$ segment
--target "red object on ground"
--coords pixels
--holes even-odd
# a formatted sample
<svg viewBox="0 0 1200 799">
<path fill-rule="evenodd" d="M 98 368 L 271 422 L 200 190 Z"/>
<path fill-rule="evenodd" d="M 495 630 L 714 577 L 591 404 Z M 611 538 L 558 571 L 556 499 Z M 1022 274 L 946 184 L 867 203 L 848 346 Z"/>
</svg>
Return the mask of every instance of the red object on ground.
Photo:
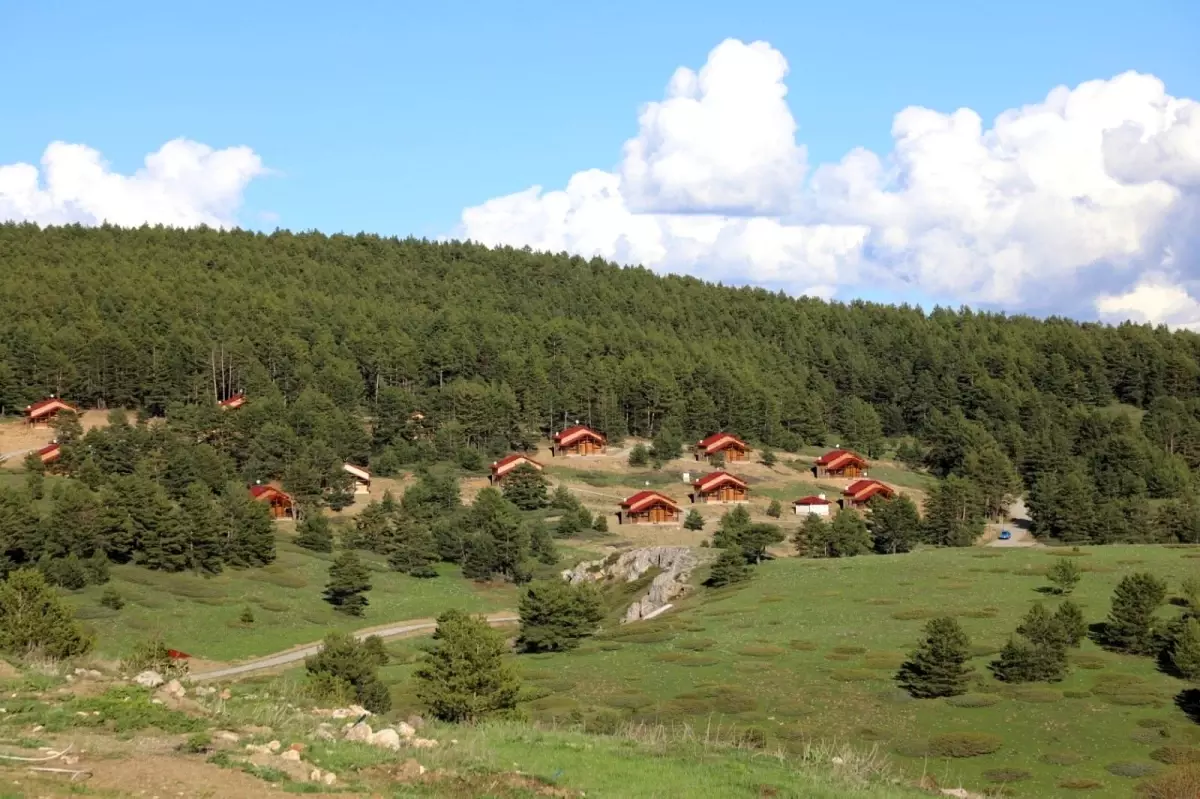
<svg viewBox="0 0 1200 799">
<path fill-rule="evenodd" d="M 173 659 L 187 659 L 192 657 L 186 653 L 173 649 L 168 649 L 167 652 L 168 656 Z"/>
</svg>

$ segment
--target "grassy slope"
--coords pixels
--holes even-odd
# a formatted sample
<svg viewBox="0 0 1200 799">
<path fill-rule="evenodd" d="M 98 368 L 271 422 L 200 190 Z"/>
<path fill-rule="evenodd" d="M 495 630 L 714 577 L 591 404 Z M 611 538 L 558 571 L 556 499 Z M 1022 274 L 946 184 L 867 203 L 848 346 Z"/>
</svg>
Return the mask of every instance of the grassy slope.
<svg viewBox="0 0 1200 799">
<path fill-rule="evenodd" d="M 452 606 L 472 611 L 489 611 L 516 607 L 516 590 L 511 587 L 480 587 L 461 578 L 457 567 L 443 566 L 438 579 L 419 580 L 389 571 L 381 560 L 364 555 L 375 567 L 367 612 L 363 618 L 351 618 L 335 612 L 322 598 L 330 557 L 294 547 L 286 533 L 279 535 L 277 561 L 263 569 L 229 570 L 210 578 L 191 574 L 165 574 L 131 566 L 113 567 L 111 583 L 68 595 L 97 634 L 101 654 L 121 656 L 137 641 L 161 633 L 167 645 L 210 660 L 232 660 L 262 655 L 319 639 L 331 630 L 350 630 L 397 621 L 435 616 Z M 119 613 L 98 605 L 101 592 L 111 585 L 128 601 Z M 256 618 L 252 625 L 241 625 L 238 620 L 243 608 L 249 604 Z"/>
<path fill-rule="evenodd" d="M 728 724 L 762 726 L 775 742 L 795 747 L 805 740 L 834 740 L 904 750 L 934 734 L 963 731 L 989 732 L 1004 738 L 1000 752 L 968 760 L 945 761 L 895 755 L 899 764 L 916 774 L 927 768 L 944 785 L 986 786 L 984 771 L 1001 768 L 1027 769 L 1033 778 L 1019 784 L 1020 795 L 1058 795 L 1060 779 L 1094 778 L 1105 785 L 1090 796 L 1126 796 L 1135 780 L 1109 774 L 1105 767 L 1116 762 L 1150 763 L 1148 752 L 1164 743 L 1200 743 L 1200 731 L 1172 702 L 1185 684 L 1156 671 L 1151 660 L 1108 654 L 1087 641 L 1076 657 L 1094 668 L 1075 668 L 1064 683 L 1015 692 L 987 676 L 988 654 L 974 660 L 982 691 L 997 692 L 997 705 L 962 709 L 943 700 L 913 701 L 896 691 L 889 678 L 917 638 L 924 619 L 895 619 L 906 611 L 956 612 L 977 646 L 998 649 L 1031 603 L 1046 598 L 1035 589 L 1046 584 L 1039 575 L 1053 557 L 1045 550 L 968 550 L 829 561 L 785 560 L 763 565 L 754 581 L 740 590 L 699 594 L 668 622 L 646 622 L 637 637 L 635 628 L 622 628 L 613 639 L 592 641 L 573 654 L 523 657 L 519 661 L 530 685 L 541 697 L 527 705 L 535 716 L 547 718 L 610 708 L 635 717 L 707 728 Z M 1112 588 L 1124 573 L 1144 568 L 1177 582 L 1197 570 L 1199 550 L 1140 547 L 1089 548 L 1077 561 L 1087 570 L 1074 598 L 1083 605 L 1089 622 L 1103 620 Z M 1038 758 L 1047 752 L 1067 752 L 1084 759 L 1074 766 L 1049 765 Z M 1092 691 L 1111 679 L 1128 681 L 1117 697 Z M 1168 725 L 1169 740 L 1136 722 L 1154 718 Z M 403 681 L 411 666 L 392 666 L 387 671 L 390 679 Z M 395 694 L 399 703 L 411 700 L 401 682 Z M 835 652 L 834 647 L 862 647 L 866 653 Z M 1089 693 L 1068 698 L 1063 691 Z"/>
</svg>

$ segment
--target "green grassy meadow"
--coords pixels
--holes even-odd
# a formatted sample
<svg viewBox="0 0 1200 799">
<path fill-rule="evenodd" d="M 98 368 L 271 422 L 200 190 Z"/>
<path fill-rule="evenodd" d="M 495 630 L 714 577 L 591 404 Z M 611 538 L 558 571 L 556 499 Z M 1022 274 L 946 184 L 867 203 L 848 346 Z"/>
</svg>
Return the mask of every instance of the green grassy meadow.
<svg viewBox="0 0 1200 799">
<path fill-rule="evenodd" d="M 597 726 L 643 722 L 712 733 L 757 727 L 770 745 L 798 751 L 817 740 L 887 750 L 897 767 L 911 775 L 933 774 L 941 786 L 996 787 L 1003 779 L 1012 795 L 1036 797 L 1070 793 L 1060 782 L 1099 783 L 1085 794 L 1100 797 L 1128 796 L 1139 776 L 1161 768 L 1149 755 L 1163 745 L 1200 746 L 1200 729 L 1174 703 L 1187 684 L 1157 671 L 1153 660 L 1109 654 L 1089 641 L 1073 653 L 1073 671 L 1063 683 L 1008 686 L 992 679 L 986 667 L 1033 601 L 1054 605 L 1059 599 L 1039 593 L 1054 550 L 974 548 L 836 560 L 785 559 L 760 565 L 753 581 L 741 588 L 698 592 L 667 617 L 628 626 L 614 626 L 573 653 L 518 657 L 527 685 L 526 709 L 534 718 Z M 976 647 L 976 684 L 968 698 L 914 700 L 895 688 L 891 676 L 917 640 L 925 620 L 939 612 L 957 615 Z M 1172 585 L 1200 570 L 1200 549 L 1114 546 L 1084 549 L 1076 558 L 1086 574 L 1072 598 L 1083 606 L 1089 622 L 1100 622 L 1107 613 L 1111 591 L 1124 573 L 1145 569 L 1170 580 Z M 997 735 L 1002 745 L 992 754 L 956 759 L 931 756 L 926 743 L 931 736 L 964 732 Z M 385 670 L 400 709 L 411 702 L 406 683 L 412 665 L 393 665 Z M 400 660 L 412 662 L 419 642 L 404 642 Z"/>
<path fill-rule="evenodd" d="M 208 577 L 187 573 L 161 573 L 134 566 L 113 566 L 110 583 L 67 594 L 81 618 L 96 634 L 99 654 L 117 657 L 127 653 L 138 641 L 159 634 L 167 645 L 205 659 L 228 661 L 269 654 L 292 646 L 316 641 L 332 630 L 351 630 L 410 619 L 434 617 L 451 606 L 479 613 L 516 607 L 517 590 L 512 586 L 481 586 L 462 579 L 457 566 L 441 565 L 439 578 L 422 580 L 390 571 L 380 557 L 359 553 L 372 567 L 372 588 L 365 617 L 356 618 L 337 613 L 321 598 L 332 556 L 300 549 L 290 542 L 290 533 L 277 536 L 277 561 L 261 569 L 230 570 Z M 109 587 L 115 588 L 128 603 L 118 612 L 99 605 L 101 593 Z M 247 625 L 238 620 L 245 606 L 250 606 L 256 621 Z"/>
</svg>

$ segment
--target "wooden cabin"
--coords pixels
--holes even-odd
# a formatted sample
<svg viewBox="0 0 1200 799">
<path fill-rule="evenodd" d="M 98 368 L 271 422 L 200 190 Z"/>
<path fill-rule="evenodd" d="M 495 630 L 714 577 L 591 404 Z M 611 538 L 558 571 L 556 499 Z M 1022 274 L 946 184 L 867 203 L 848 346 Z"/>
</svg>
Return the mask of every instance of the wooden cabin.
<svg viewBox="0 0 1200 799">
<path fill-rule="evenodd" d="M 276 520 L 289 519 L 295 519 L 294 503 L 292 497 L 281 489 L 274 486 L 258 484 L 250 487 L 250 494 L 257 501 L 268 503 L 272 518 Z"/>
<path fill-rule="evenodd" d="M 554 435 L 552 453 L 556 455 L 575 455 L 586 456 L 604 452 L 606 445 L 606 440 L 603 435 L 583 425 L 574 425 Z"/>
<path fill-rule="evenodd" d="M 343 470 L 352 476 L 355 482 L 355 494 L 368 494 L 370 489 L 371 481 L 371 475 L 367 470 L 349 463 L 343 463 Z"/>
<path fill-rule="evenodd" d="M 807 496 L 796 500 L 792 503 L 795 515 L 814 515 L 822 517 L 830 517 L 832 502 L 826 498 L 826 494 L 822 494 Z"/>
<path fill-rule="evenodd" d="M 539 471 L 543 471 L 543 465 L 523 454 L 513 453 L 491 464 L 491 472 L 489 476 L 490 484 L 499 485 L 508 474 L 523 465 L 527 465 Z"/>
<path fill-rule="evenodd" d="M 79 409 L 58 398 L 51 397 L 26 407 L 25 412 L 26 423 L 32 425 L 46 425 L 60 413 L 65 412 L 76 414 L 80 413 Z"/>
<path fill-rule="evenodd" d="M 695 460 L 707 460 L 711 463 L 718 454 L 722 455 L 726 463 L 744 460 L 748 457 L 749 447 L 746 443 L 735 436 L 725 433 L 716 433 L 698 442 L 695 448 Z"/>
<path fill-rule="evenodd" d="M 849 478 L 857 478 L 866 475 L 867 463 L 866 459 L 854 452 L 842 449 L 834 449 L 824 454 L 814 462 L 814 475 L 818 478 L 828 477 Z"/>
<path fill-rule="evenodd" d="M 748 484 L 742 479 L 724 471 L 716 471 L 693 481 L 693 493 L 691 497 L 693 502 L 716 503 L 747 502 Z"/>
<path fill-rule="evenodd" d="M 896 495 L 896 491 L 882 482 L 872 479 L 860 479 L 850 484 L 843 492 L 843 497 L 841 504 L 843 508 L 861 508 L 866 506 L 872 498 L 879 497 L 886 499 L 891 499 Z"/>
<path fill-rule="evenodd" d="M 240 392 L 218 402 L 218 406 L 224 410 L 231 410 L 241 408 L 246 402 L 246 398 L 245 394 Z"/>
<path fill-rule="evenodd" d="M 43 464 L 50 464 L 57 461 L 61 457 L 62 453 L 61 446 L 57 443 L 52 443 L 36 451 Z"/>
<path fill-rule="evenodd" d="M 639 492 L 624 500 L 620 505 L 619 524 L 679 524 L 681 508 L 672 498 L 658 492 L 649 490 Z"/>
</svg>

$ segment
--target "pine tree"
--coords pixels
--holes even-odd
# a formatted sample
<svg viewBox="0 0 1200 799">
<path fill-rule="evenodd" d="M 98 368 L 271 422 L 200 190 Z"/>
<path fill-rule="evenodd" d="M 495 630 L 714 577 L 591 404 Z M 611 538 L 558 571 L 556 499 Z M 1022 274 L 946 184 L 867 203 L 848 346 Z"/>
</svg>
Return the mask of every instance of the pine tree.
<svg viewBox="0 0 1200 799">
<path fill-rule="evenodd" d="M 1066 650 L 1073 632 L 1064 629 L 1058 617 L 1050 614 L 1041 603 L 1034 603 L 1016 630 L 1016 635 L 1011 638 L 991 668 L 997 679 L 1008 682 L 1059 681 L 1065 676 L 1068 668 Z"/>
<path fill-rule="evenodd" d="M 253 624 L 255 620 L 255 617 L 253 611 L 248 604 L 243 608 L 239 616 L 239 622 L 246 625 Z"/>
<path fill-rule="evenodd" d="M 333 551 L 333 536 L 329 519 L 318 509 L 311 509 L 297 526 L 297 531 L 293 542 L 298 546 L 316 552 L 328 553 Z"/>
<path fill-rule="evenodd" d="M 695 508 L 691 508 L 687 514 L 683 523 L 684 528 L 693 531 L 699 531 L 703 529 L 705 525 L 705 521 L 702 515 Z"/>
<path fill-rule="evenodd" d="M 450 722 L 474 722 L 515 708 L 520 692 L 520 681 L 504 660 L 505 648 L 500 636 L 482 619 L 453 610 L 439 616 L 434 638 L 434 645 L 414 674 L 416 696 L 434 718 Z"/>
<path fill-rule="evenodd" d="M 190 570 L 214 574 L 221 571 L 223 562 L 221 547 L 221 523 L 213 501 L 211 490 L 205 484 L 192 483 L 187 486 L 186 492 L 180 503 L 180 522 L 185 532 L 187 544 L 186 556 L 187 566 Z"/>
<path fill-rule="evenodd" d="M 822 517 L 816 514 L 808 513 L 793 537 L 793 541 L 797 554 L 801 556 L 818 557 L 829 557 L 831 552 L 830 537 L 830 524 Z"/>
<path fill-rule="evenodd" d="M 1184 678 L 1195 682 L 1200 680 L 1200 619 L 1194 617 L 1183 620 L 1180 630 L 1174 641 L 1170 656 L 1172 664 Z"/>
<path fill-rule="evenodd" d="M 393 570 L 421 578 L 431 578 L 439 576 L 434 566 L 438 559 L 438 546 L 431 529 L 427 524 L 401 516 L 395 521 L 388 563 Z"/>
<path fill-rule="evenodd" d="M 772 499 L 772 500 L 767 509 L 766 513 L 769 517 L 779 519 L 782 514 L 782 505 L 778 499 Z"/>
<path fill-rule="evenodd" d="M 826 530 L 825 557 L 849 557 L 867 554 L 871 551 L 872 543 L 869 529 L 861 514 L 852 509 L 843 509 L 836 514 Z"/>
<path fill-rule="evenodd" d="M 530 551 L 531 555 L 544 565 L 556 565 L 559 560 L 559 555 L 552 536 L 544 523 L 540 520 L 530 520 L 527 525 L 529 531 Z M 603 517 L 598 515 L 597 520 L 603 521 Z"/>
<path fill-rule="evenodd" d="M 1065 557 L 1059 557 L 1047 572 L 1048 579 L 1055 584 L 1058 593 L 1062 595 L 1069 595 L 1081 579 L 1081 571 L 1073 559 Z"/>
<path fill-rule="evenodd" d="M 768 447 L 764 447 L 761 453 L 761 461 L 763 465 L 769 468 L 773 468 L 777 464 L 778 459 L 774 452 Z"/>
<path fill-rule="evenodd" d="M 915 504 L 906 495 L 900 495 L 889 500 L 872 500 L 871 511 L 867 524 L 873 543 L 874 551 L 881 554 L 892 554 L 908 552 L 920 540 L 921 530 L 921 521 Z"/>
<path fill-rule="evenodd" d="M 369 600 L 363 595 L 372 588 L 369 572 L 353 550 L 346 550 L 330 565 L 328 582 L 323 594 L 325 601 L 329 602 L 337 611 L 354 616 L 362 616 Z"/>
<path fill-rule="evenodd" d="M 1080 607 L 1070 600 L 1064 600 L 1059 605 L 1054 616 L 1062 630 L 1068 645 L 1072 647 L 1078 647 L 1087 635 L 1088 627 Z"/>
<path fill-rule="evenodd" d="M 271 563 L 275 558 L 274 524 L 265 505 L 251 500 L 242 486 L 232 485 L 226 488 L 219 501 L 224 558 L 227 564 L 242 567 L 258 567 Z"/>
<path fill-rule="evenodd" d="M 1045 671 L 1044 652 L 1030 641 L 1019 636 L 1012 636 L 1002 649 L 997 659 L 990 664 L 990 668 L 997 680 L 1010 683 L 1024 683 L 1050 680 Z"/>
<path fill-rule="evenodd" d="M 554 509 L 566 511 L 576 511 L 580 508 L 580 503 L 577 497 L 571 493 L 565 484 L 560 483 L 555 490 L 553 495 L 550 500 L 549 505 Z"/>
<path fill-rule="evenodd" d="M 960 547 L 972 545 L 983 532 L 985 521 L 983 506 L 979 491 L 969 480 L 952 475 L 938 483 L 930 490 L 926 505 L 926 518 L 923 526 L 925 540 L 935 545 Z"/>
<path fill-rule="evenodd" d="M 559 578 L 530 584 L 526 589 L 519 602 L 520 630 L 516 644 L 524 652 L 565 651 L 576 647 L 582 639 L 593 633 L 602 618 L 601 597 L 594 584 L 588 583 L 571 584 Z"/>
<path fill-rule="evenodd" d="M 140 562 L 148 568 L 162 571 L 175 572 L 187 569 L 190 564 L 190 533 L 185 521 L 160 486 L 153 484 L 147 505 L 135 510 L 133 517 L 141 552 Z"/>
<path fill-rule="evenodd" d="M 751 578 L 751 570 L 740 550 L 725 549 L 712 565 L 710 574 L 705 584 L 710 587 L 720 587 L 746 581 Z"/>
<path fill-rule="evenodd" d="M 649 462 L 649 453 L 645 445 L 641 443 L 637 443 L 631 449 L 628 458 L 628 466 L 635 468 L 642 468 L 647 466 Z"/>
<path fill-rule="evenodd" d="M 33 569 L 20 569 L 10 573 L 0 584 L 0 651 L 14 655 L 24 655 L 36 649 L 51 658 L 64 659 L 84 654 L 90 650 L 93 642 L 75 618 L 73 609 L 49 586 L 41 573 Z"/>
<path fill-rule="evenodd" d="M 322 675 L 341 681 L 352 688 L 358 701 L 366 709 L 374 713 L 386 713 L 391 707 L 390 695 L 385 686 L 378 678 L 379 654 L 375 645 L 368 645 L 345 633 L 330 633 L 326 637 L 320 650 L 314 655 L 305 659 L 305 667 L 310 679 Z"/>
<path fill-rule="evenodd" d="M 1155 613 L 1165 599 L 1167 589 L 1165 583 L 1149 573 L 1142 572 L 1126 576 L 1120 582 L 1114 592 L 1111 609 L 1105 624 L 1104 633 L 1105 643 L 1113 649 L 1134 654 L 1152 654 L 1155 648 Z"/>
<path fill-rule="evenodd" d="M 547 491 L 548 482 L 541 471 L 526 462 L 511 471 L 505 478 L 503 484 L 503 496 L 518 508 L 527 511 L 536 510 L 546 507 L 549 502 Z"/>
<path fill-rule="evenodd" d="M 598 533 L 608 533 L 608 524 L 606 516 L 602 514 L 596 514 L 593 520 L 593 530 Z"/>
<path fill-rule="evenodd" d="M 972 670 L 967 664 L 970 654 L 970 641 L 956 620 L 950 616 L 932 619 L 925 627 L 923 639 L 900 669 L 896 677 L 898 684 L 913 696 L 919 698 L 946 697 L 960 695 L 966 692 Z"/>
</svg>

